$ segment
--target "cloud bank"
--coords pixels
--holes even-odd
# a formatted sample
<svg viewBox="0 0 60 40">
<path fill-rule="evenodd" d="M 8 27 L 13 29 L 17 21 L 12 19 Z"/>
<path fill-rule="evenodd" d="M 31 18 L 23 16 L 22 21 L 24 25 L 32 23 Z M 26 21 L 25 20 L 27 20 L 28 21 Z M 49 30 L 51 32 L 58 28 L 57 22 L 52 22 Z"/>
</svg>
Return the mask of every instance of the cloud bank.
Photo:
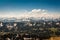
<svg viewBox="0 0 60 40">
<path fill-rule="evenodd" d="M 51 15 L 47 10 L 43 9 L 32 9 L 31 11 L 25 10 L 24 12 L 16 11 L 12 12 L 14 11 L 4 12 L 0 12 L 0 17 L 15 17 L 20 18 L 18 17 L 23 18 L 36 17 L 34 18 L 41 17 L 47 17 L 45 18 L 51 17 L 56 18 L 60 17 L 60 14 L 55 14 L 51 13 Z"/>
</svg>

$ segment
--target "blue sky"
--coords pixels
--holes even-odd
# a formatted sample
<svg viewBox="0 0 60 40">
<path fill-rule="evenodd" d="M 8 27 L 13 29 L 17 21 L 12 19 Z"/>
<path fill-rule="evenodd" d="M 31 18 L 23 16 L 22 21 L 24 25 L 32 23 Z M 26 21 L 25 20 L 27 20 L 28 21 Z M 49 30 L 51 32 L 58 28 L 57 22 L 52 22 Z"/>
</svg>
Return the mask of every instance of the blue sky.
<svg viewBox="0 0 60 40">
<path fill-rule="evenodd" d="M 10 11 L 10 12 L 13 11 L 22 11 L 26 10 L 31 11 L 33 9 L 44 9 L 50 11 L 48 12 L 56 13 L 54 12 L 59 13 L 60 13 L 60 0 L 0 0 L 0 12 L 5 12 Z M 1 14 L 3 13 L 0 13 Z"/>
</svg>

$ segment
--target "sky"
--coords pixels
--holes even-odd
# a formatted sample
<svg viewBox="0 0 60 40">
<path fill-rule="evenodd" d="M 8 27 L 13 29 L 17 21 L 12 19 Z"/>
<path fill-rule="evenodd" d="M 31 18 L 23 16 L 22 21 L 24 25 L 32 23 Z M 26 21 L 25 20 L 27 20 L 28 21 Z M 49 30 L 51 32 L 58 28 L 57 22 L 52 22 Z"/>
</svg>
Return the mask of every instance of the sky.
<svg viewBox="0 0 60 40">
<path fill-rule="evenodd" d="M 20 15 L 26 16 L 24 15 L 28 16 L 26 15 L 30 16 L 33 15 L 31 16 L 36 16 L 36 14 L 37 14 L 41 15 L 38 13 L 47 14 L 45 13 L 52 14 L 59 14 L 60 16 L 60 0 L 0 0 L 0 17 L 15 17 L 13 16 L 17 17 L 21 17 L 19 16 L 23 17 Z M 32 15 L 32 13 L 33 13 L 33 14 Z"/>
</svg>

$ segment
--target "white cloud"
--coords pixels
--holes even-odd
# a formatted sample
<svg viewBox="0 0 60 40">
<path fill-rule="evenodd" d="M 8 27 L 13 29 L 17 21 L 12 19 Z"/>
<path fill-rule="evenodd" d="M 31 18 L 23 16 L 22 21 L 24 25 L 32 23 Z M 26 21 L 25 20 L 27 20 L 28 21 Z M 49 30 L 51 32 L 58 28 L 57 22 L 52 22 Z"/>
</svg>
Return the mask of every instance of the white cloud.
<svg viewBox="0 0 60 40">
<path fill-rule="evenodd" d="M 43 9 L 44 10 L 40 9 L 32 9 L 34 10 L 24 12 L 22 15 L 24 17 L 37 17 L 44 16 L 44 14 L 47 14 L 47 11 Z M 43 15 L 42 16 L 42 14 L 43 14 Z"/>
<path fill-rule="evenodd" d="M 33 9 L 32 12 L 35 13 L 41 12 L 41 9 Z"/>
<path fill-rule="evenodd" d="M 53 13 L 49 14 L 47 10 L 43 9 L 34 9 L 30 11 L 26 10 L 22 12 L 18 11 L 14 11 L 4 12 L 0 12 L 0 17 L 15 17 L 20 18 L 18 17 L 22 18 L 35 17 L 56 17 L 54 18 L 59 17 L 60 17 L 60 14 L 51 14 Z"/>
<path fill-rule="evenodd" d="M 38 13 L 36 14 L 41 13 L 39 14 L 43 13 L 41 14 L 47 13 L 47 10 L 42 9 L 44 10 L 40 9 L 34 9 L 31 11 L 27 13 L 35 13 L 33 14 Z"/>
</svg>

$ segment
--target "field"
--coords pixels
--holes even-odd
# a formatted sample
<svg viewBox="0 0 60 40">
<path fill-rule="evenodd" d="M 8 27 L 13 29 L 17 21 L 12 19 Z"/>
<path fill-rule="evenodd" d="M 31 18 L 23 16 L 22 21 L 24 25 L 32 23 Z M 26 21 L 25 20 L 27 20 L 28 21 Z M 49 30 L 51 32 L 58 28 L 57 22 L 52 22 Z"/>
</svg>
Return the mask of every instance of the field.
<svg viewBox="0 0 60 40">
<path fill-rule="evenodd" d="M 60 40 L 60 36 L 58 37 L 52 37 L 48 40 Z"/>
</svg>

